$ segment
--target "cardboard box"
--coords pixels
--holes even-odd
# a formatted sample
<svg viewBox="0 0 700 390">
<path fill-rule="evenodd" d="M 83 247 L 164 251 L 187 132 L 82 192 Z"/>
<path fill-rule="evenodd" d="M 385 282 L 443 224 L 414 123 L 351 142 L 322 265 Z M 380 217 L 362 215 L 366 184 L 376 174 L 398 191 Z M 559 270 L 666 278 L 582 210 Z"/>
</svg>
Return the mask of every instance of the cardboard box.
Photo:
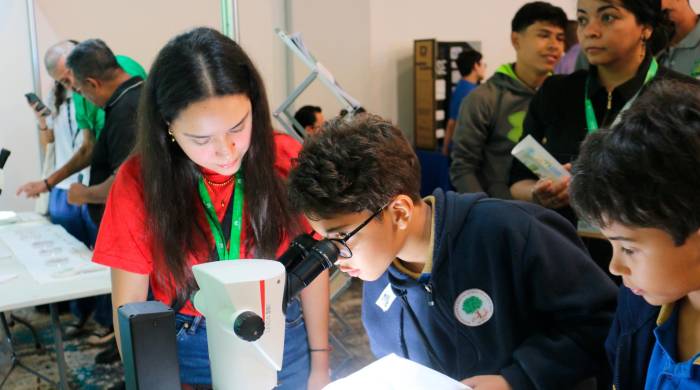
<svg viewBox="0 0 700 390">
<path fill-rule="evenodd" d="M 465 50 L 480 50 L 480 42 L 439 42 L 434 39 L 414 40 L 414 140 L 416 148 L 422 149 L 435 150 L 439 148 L 444 137 L 448 117 L 449 103 L 454 88 L 461 77 L 456 66 L 455 60 L 460 53 Z"/>
</svg>

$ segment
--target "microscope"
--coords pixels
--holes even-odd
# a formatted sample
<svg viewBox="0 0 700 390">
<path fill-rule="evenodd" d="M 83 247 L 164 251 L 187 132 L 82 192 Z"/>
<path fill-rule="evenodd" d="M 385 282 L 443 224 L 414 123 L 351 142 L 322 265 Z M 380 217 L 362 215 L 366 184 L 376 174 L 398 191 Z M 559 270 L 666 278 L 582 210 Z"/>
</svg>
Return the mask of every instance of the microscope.
<svg viewBox="0 0 700 390">
<path fill-rule="evenodd" d="M 1 150 L 0 148 L 0 193 L 1 195 L 4 184 L 3 168 L 10 154 L 10 151 L 6 149 L 2 148 Z"/>
<path fill-rule="evenodd" d="M 277 260 L 244 259 L 233 261 L 217 261 L 197 265 L 192 268 L 199 290 L 193 295 L 192 302 L 197 310 L 206 318 L 209 355 L 214 389 L 220 390 L 237 389 L 273 389 L 277 384 L 277 373 L 282 367 L 286 305 L 322 272 L 332 267 L 338 256 L 338 248 L 328 239 L 316 240 L 307 233 L 294 238 L 286 252 Z M 166 381 L 174 388 L 173 380 L 179 380 L 176 353 L 174 314 L 172 310 L 159 302 L 139 302 L 125 305 L 119 308 L 119 314 L 126 387 L 130 390 L 153 388 L 154 382 L 163 387 Z M 153 357 L 160 357 L 155 365 Z"/>
</svg>

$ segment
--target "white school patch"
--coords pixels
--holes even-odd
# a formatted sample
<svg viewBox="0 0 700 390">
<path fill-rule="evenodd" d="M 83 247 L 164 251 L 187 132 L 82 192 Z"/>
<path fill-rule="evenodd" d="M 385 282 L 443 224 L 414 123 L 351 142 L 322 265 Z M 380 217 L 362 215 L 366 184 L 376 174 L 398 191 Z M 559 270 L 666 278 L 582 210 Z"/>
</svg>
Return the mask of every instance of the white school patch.
<svg viewBox="0 0 700 390">
<path fill-rule="evenodd" d="M 378 305 L 385 313 L 389 309 L 396 298 L 396 296 L 393 291 L 390 284 L 387 285 L 380 295 L 376 302 L 377 307 Z"/>
<path fill-rule="evenodd" d="M 467 326 L 474 327 L 482 325 L 490 319 L 494 312 L 494 307 L 493 302 L 489 296 L 483 290 L 477 289 L 470 289 L 462 292 L 455 301 L 453 310 L 456 318 L 463 324 Z"/>
</svg>

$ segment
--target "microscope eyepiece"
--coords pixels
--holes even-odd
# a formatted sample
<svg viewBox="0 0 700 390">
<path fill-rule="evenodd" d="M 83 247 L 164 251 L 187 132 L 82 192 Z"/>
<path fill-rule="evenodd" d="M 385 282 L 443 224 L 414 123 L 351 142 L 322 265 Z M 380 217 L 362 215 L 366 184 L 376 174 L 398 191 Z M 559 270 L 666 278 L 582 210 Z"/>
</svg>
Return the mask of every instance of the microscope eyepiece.
<svg viewBox="0 0 700 390">
<path fill-rule="evenodd" d="M 339 250 L 335 244 L 327 239 L 317 241 L 307 234 L 303 234 L 294 239 L 289 248 L 279 259 L 285 266 L 286 272 L 286 283 L 283 301 L 283 312 L 286 312 L 286 308 L 289 302 L 295 297 L 317 277 L 323 271 L 332 267 L 339 254 Z"/>
</svg>

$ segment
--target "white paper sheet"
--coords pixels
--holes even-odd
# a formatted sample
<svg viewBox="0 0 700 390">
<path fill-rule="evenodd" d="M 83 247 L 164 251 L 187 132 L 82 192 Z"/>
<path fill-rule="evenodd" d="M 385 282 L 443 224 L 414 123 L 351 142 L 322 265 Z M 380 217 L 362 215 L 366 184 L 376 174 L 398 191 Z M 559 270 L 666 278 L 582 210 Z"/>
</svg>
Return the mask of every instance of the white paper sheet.
<svg viewBox="0 0 700 390">
<path fill-rule="evenodd" d="M 0 225 L 15 223 L 17 220 L 17 215 L 15 212 L 11 211 L 0 211 Z"/>
<path fill-rule="evenodd" d="M 39 283 L 49 283 L 64 280 L 76 280 L 92 276 L 95 272 L 106 272 L 109 268 L 91 262 L 91 252 L 86 246 L 66 232 L 61 226 L 45 224 L 32 226 L 20 225 L 15 225 L 10 228 L 0 231 L 0 246 L 7 246 L 19 262 L 24 265 L 34 279 Z"/>
<path fill-rule="evenodd" d="M 32 222 L 45 221 L 48 219 L 42 215 L 35 212 L 19 212 L 18 214 L 17 212 L 18 221 L 21 222 Z"/>
<path fill-rule="evenodd" d="M 15 279 L 18 275 L 14 273 L 4 274 L 0 273 L 0 284 Z"/>
<path fill-rule="evenodd" d="M 439 79 L 435 80 L 435 100 L 445 100 L 446 98 L 447 86 L 446 80 L 444 79 Z"/>
<path fill-rule="evenodd" d="M 362 389 L 385 390 L 431 390 L 435 389 L 448 390 L 471 390 L 471 388 L 443 374 L 414 362 L 400 357 L 394 354 L 390 354 L 372 363 L 360 370 L 346 377 L 327 385 L 323 390 L 353 390 Z"/>
<path fill-rule="evenodd" d="M 13 253 L 8 246 L 1 241 L 0 242 L 0 259 L 8 258 L 13 256 Z"/>
</svg>

